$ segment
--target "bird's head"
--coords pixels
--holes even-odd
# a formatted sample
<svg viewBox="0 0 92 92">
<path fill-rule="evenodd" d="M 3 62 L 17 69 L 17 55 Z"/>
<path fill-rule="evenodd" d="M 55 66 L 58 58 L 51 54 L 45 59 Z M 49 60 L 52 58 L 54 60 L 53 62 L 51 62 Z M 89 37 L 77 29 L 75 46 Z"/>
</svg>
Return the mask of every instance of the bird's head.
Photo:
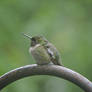
<svg viewBox="0 0 92 92">
<path fill-rule="evenodd" d="M 46 38 L 42 36 L 39 36 L 39 35 L 31 37 L 25 34 L 23 35 L 27 37 L 30 39 L 31 39 L 31 46 L 36 46 L 34 45 L 41 44 L 42 45 L 47 43 L 48 42 Z"/>
</svg>

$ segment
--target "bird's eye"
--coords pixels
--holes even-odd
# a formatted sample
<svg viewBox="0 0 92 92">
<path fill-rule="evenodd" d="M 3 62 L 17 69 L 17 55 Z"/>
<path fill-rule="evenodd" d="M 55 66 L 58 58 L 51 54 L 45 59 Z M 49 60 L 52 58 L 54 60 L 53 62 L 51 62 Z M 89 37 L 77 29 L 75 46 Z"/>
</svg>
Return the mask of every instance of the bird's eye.
<svg viewBox="0 0 92 92">
<path fill-rule="evenodd" d="M 34 38 L 32 38 L 32 41 L 36 41 L 36 39 Z"/>
</svg>

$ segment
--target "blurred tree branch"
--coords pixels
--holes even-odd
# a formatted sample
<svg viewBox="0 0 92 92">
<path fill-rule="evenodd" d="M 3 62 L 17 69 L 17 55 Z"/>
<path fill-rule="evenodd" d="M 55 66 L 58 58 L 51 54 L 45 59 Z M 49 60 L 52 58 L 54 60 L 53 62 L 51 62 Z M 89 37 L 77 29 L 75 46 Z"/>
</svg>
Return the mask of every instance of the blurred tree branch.
<svg viewBox="0 0 92 92">
<path fill-rule="evenodd" d="M 92 82 L 89 81 L 89 80 L 78 73 L 74 71 L 64 67 L 55 65 L 44 65 L 40 66 L 35 64 L 31 65 L 27 65 L 13 70 L 9 72 L 4 74 L 4 75 L 0 77 L 0 90 L 2 89 L 9 84 L 15 81 L 25 77 L 36 75 L 50 75 L 58 77 L 63 78 L 70 81 L 71 82 L 72 82 L 81 88 L 86 92 L 92 92 Z"/>
</svg>

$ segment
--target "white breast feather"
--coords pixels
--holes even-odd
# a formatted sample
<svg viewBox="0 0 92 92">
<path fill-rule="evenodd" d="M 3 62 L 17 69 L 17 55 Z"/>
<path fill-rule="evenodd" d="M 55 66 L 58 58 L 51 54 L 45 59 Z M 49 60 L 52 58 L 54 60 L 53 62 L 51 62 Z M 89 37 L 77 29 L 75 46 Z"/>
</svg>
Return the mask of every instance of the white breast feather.
<svg viewBox="0 0 92 92">
<path fill-rule="evenodd" d="M 37 46 L 31 47 L 29 49 L 29 53 L 35 49 L 36 48 L 40 46 L 40 44 L 35 45 Z"/>
</svg>

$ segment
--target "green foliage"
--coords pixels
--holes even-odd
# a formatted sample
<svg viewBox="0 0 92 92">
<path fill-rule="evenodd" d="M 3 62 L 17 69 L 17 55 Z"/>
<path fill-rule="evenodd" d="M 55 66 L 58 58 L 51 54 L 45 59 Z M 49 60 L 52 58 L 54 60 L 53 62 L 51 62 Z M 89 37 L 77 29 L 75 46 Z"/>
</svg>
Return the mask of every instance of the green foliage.
<svg viewBox="0 0 92 92">
<path fill-rule="evenodd" d="M 1 75 L 15 68 L 25 65 L 35 63 L 35 62 L 30 54 L 29 56 L 28 49 L 30 45 L 30 44 L 29 40 L 22 36 L 21 32 L 23 32 L 32 36 L 37 35 L 43 35 L 51 42 L 55 45 L 60 52 L 60 53 L 62 57 L 63 64 L 67 67 L 72 69 L 82 74 L 90 80 L 92 80 L 91 66 L 92 64 L 92 0 L 79 0 L 75 1 L 71 0 L 52 0 L 54 1 L 48 0 L 0 0 L 0 75 Z M 54 92 L 83 92 L 80 88 L 77 87 L 73 84 L 64 80 L 59 79 L 59 78 L 44 76 L 35 76 L 37 77 L 28 78 L 21 80 L 17 81 L 14 83 L 6 87 L 2 92 L 44 92 L 49 92 L 47 91 Z"/>
</svg>

